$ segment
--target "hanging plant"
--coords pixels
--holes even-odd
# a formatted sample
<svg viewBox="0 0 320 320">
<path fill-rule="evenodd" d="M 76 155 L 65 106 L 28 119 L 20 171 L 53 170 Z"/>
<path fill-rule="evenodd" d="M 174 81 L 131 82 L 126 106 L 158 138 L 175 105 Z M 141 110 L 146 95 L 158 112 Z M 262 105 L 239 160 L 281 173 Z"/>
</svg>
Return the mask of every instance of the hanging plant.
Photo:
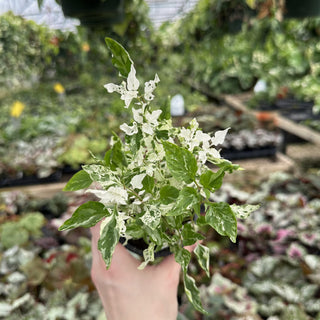
<svg viewBox="0 0 320 320">
<path fill-rule="evenodd" d="M 108 26 L 122 22 L 124 18 L 124 0 L 61 0 L 61 5 L 64 15 L 69 17 L 78 18 L 83 26 L 96 27 Z"/>
<path fill-rule="evenodd" d="M 285 3 L 285 16 L 289 18 L 305 18 L 309 17 L 320 16 L 320 2 L 317 0 L 307 0 L 303 1 L 297 0 L 286 0 Z"/>
</svg>

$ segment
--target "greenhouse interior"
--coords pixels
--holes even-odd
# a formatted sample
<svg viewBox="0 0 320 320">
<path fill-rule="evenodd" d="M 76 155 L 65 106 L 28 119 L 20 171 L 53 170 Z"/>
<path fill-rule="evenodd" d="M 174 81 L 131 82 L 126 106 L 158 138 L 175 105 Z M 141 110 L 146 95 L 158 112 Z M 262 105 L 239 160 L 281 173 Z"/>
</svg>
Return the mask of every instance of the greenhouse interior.
<svg viewBox="0 0 320 320">
<path fill-rule="evenodd" d="M 138 319 L 223 320 L 320 320 L 320 2 L 316 0 L 46 0 L 0 0 L 0 319 L 13 320 L 134 320 Z M 123 291 L 115 305 L 106 293 L 120 286 Z M 175 281 L 160 277 L 159 269 L 168 272 L 175 269 Z M 122 316 L 113 314 L 118 307 Z"/>
</svg>

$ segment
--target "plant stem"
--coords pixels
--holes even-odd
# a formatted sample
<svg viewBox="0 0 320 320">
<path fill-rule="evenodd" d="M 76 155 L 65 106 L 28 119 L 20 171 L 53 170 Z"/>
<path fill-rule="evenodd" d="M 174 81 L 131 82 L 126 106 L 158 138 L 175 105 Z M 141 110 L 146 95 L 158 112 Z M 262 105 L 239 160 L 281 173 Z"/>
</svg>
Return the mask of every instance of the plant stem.
<svg viewBox="0 0 320 320">
<path fill-rule="evenodd" d="M 124 186 L 125 190 L 126 188 L 128 192 L 129 193 L 133 195 L 139 199 L 141 201 L 143 201 L 143 198 L 138 195 L 134 190 L 127 188 L 125 187 L 127 186 Z"/>
</svg>

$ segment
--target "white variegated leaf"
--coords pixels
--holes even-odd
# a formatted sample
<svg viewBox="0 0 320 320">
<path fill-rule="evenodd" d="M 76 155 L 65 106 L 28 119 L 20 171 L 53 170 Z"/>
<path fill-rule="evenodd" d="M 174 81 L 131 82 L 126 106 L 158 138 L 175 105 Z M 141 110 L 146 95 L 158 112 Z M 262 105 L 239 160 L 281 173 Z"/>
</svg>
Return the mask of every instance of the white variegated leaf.
<svg viewBox="0 0 320 320">
<path fill-rule="evenodd" d="M 146 267 L 149 262 L 153 262 L 154 260 L 154 249 L 155 245 L 154 243 L 150 243 L 148 247 L 148 248 L 143 251 L 144 262 L 142 262 L 138 268 L 140 270 L 144 269 Z"/>
<path fill-rule="evenodd" d="M 128 194 L 126 190 L 122 188 L 118 187 L 111 187 L 107 190 L 99 190 L 89 189 L 85 192 L 89 192 L 93 194 L 99 198 L 101 203 L 107 206 L 111 204 L 119 204 L 126 205 L 127 203 L 128 198 Z"/>
<path fill-rule="evenodd" d="M 153 208 L 149 210 L 149 208 L 141 218 L 142 222 L 147 226 L 153 230 L 155 230 L 159 224 L 160 223 L 161 213 L 158 208 Z"/>
<path fill-rule="evenodd" d="M 218 145 L 223 143 L 225 139 L 227 133 L 230 128 L 226 128 L 228 129 L 222 130 L 217 131 L 211 141 L 213 145 L 217 146 Z"/>
<path fill-rule="evenodd" d="M 146 118 L 149 123 L 156 125 L 158 124 L 158 121 L 157 121 L 159 117 L 162 112 L 162 110 L 156 110 L 151 113 L 147 112 L 146 114 Z"/>
<path fill-rule="evenodd" d="M 142 117 L 143 113 L 142 108 L 138 109 L 134 109 L 133 107 L 132 111 L 133 115 L 133 118 L 136 122 L 141 124 L 143 121 L 143 115 Z"/>
<path fill-rule="evenodd" d="M 155 90 L 156 86 L 156 85 L 160 80 L 157 74 L 156 73 L 154 80 L 151 80 L 145 83 L 145 87 L 144 92 L 145 90 L 144 96 L 145 100 L 150 101 L 154 98 L 153 91 Z"/>
<path fill-rule="evenodd" d="M 198 244 L 194 251 L 195 255 L 196 254 L 198 262 L 201 267 L 206 273 L 208 277 L 210 276 L 209 272 L 209 268 L 210 256 L 209 248 L 200 244 Z"/>
<path fill-rule="evenodd" d="M 109 93 L 116 92 L 122 94 L 125 92 L 125 88 L 124 84 L 126 83 L 122 83 L 121 85 L 118 85 L 111 83 L 104 85 L 104 87 Z"/>
<path fill-rule="evenodd" d="M 136 189 L 141 189 L 143 188 L 142 181 L 146 175 L 147 174 L 144 173 L 137 175 L 132 178 L 131 182 L 130 182 L 133 188 Z"/>
<path fill-rule="evenodd" d="M 120 129 L 124 132 L 125 132 L 125 134 L 130 136 L 135 134 L 138 133 L 138 130 L 136 122 L 134 122 L 132 126 L 127 125 L 129 124 L 123 123 L 124 124 L 120 125 Z"/>
<path fill-rule="evenodd" d="M 254 211 L 256 210 L 261 206 L 257 205 L 253 205 L 249 204 L 241 205 L 232 204 L 230 206 L 236 217 L 240 219 L 245 219 Z"/>
<path fill-rule="evenodd" d="M 152 135 L 153 135 L 154 131 L 152 125 L 149 123 L 143 123 L 142 126 L 142 131 L 147 134 Z"/>
<path fill-rule="evenodd" d="M 139 86 L 139 81 L 136 77 L 136 71 L 132 62 L 131 67 L 130 72 L 129 72 L 127 80 L 127 85 L 128 91 L 134 91 L 138 90 Z"/>
</svg>

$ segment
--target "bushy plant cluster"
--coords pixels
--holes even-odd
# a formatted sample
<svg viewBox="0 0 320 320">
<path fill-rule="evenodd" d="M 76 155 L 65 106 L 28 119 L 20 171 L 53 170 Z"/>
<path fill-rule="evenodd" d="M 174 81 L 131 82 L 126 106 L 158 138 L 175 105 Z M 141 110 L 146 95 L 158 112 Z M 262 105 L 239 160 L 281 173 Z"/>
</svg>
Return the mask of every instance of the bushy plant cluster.
<svg viewBox="0 0 320 320">
<path fill-rule="evenodd" d="M 235 2 L 213 0 L 211 1 L 200 1 L 194 11 L 190 12 L 186 17 L 163 27 L 162 34 L 162 42 L 166 52 L 171 51 L 170 56 L 160 56 L 160 59 L 168 65 L 170 70 L 174 65 L 180 72 L 176 74 L 177 78 L 217 97 L 221 94 L 241 92 L 251 90 L 259 79 L 263 79 L 267 84 L 266 96 L 273 100 L 279 97 L 284 85 L 288 96 L 293 95 L 300 100 L 315 101 L 315 105 L 319 106 L 319 84 L 317 80 L 319 73 L 318 59 L 319 55 L 318 37 L 319 29 L 319 18 L 311 18 L 303 20 L 284 19 L 281 23 L 273 15 L 260 18 L 243 1 Z M 237 33 L 230 33 L 228 27 L 233 22 L 223 20 L 221 11 L 224 7 L 231 18 L 234 11 L 233 4 L 243 9 L 238 11 L 241 16 Z M 222 18 L 225 28 L 217 28 Z"/>
<path fill-rule="evenodd" d="M 21 17 L 15 16 L 12 11 L 0 16 L 0 83 L 2 90 L 8 90 L 9 88 L 22 86 L 32 86 L 32 84 L 37 82 L 44 72 L 52 63 L 52 59 L 57 53 L 57 47 L 49 41 L 53 36 L 53 32 L 47 28 L 39 25 L 32 21 L 27 21 Z"/>
<path fill-rule="evenodd" d="M 62 215 L 66 209 L 65 198 L 58 194 L 53 198 L 45 200 L 38 200 L 17 192 L 11 193 L 2 193 L 0 201 L 1 206 L 0 235 L 1 239 L 0 250 L 0 288 L 2 298 L 0 304 L 0 317 L 9 320 L 14 320 L 23 318 L 42 319 L 104 319 L 101 303 L 91 281 L 90 274 L 90 242 L 86 235 L 77 236 L 77 245 L 73 244 L 71 240 L 59 236 L 52 217 Z M 80 200 L 75 197 L 67 204 L 70 206 Z M 33 209 L 41 209 L 34 213 Z"/>
<path fill-rule="evenodd" d="M 116 99 L 105 99 L 103 87 L 91 88 L 78 83 L 75 88 L 73 83 L 65 88 L 60 83 L 63 93 L 56 93 L 55 88 L 55 82 L 45 84 L 34 86 L 33 91 L 27 90 L 16 91 L 14 95 L 9 95 L 1 100 L 3 116 L 0 120 L 0 124 L 3 129 L 0 133 L 0 174 L 3 178 L 8 177 L 18 177 L 22 174 L 27 175 L 35 174 L 41 177 L 47 176 L 56 170 L 67 165 L 76 169 L 82 164 L 89 162 L 91 158 L 89 150 L 98 154 L 105 150 L 112 131 L 117 131 L 118 117 L 126 119 L 126 113 L 119 111 Z M 19 115 L 11 114 L 20 104 L 24 108 Z"/>
<path fill-rule="evenodd" d="M 110 58 L 106 49 L 104 41 L 105 36 L 112 36 L 119 39 L 134 51 L 138 52 L 137 59 L 142 63 L 153 56 L 153 28 L 148 15 L 148 7 L 142 0 L 126 1 L 125 10 L 125 20 L 120 24 L 103 28 L 91 29 L 79 26 L 75 32 L 56 30 L 51 30 L 48 26 L 38 25 L 34 22 L 15 15 L 11 11 L 0 16 L 0 50 L 1 54 L 0 63 L 0 81 L 1 87 L 8 89 L 26 87 L 30 87 L 41 79 L 41 81 L 51 78 L 59 79 L 63 77 L 78 79 L 82 77 L 88 80 L 92 79 L 97 80 L 110 64 Z"/>
<path fill-rule="evenodd" d="M 0 119 L 0 126 L 4 129 L 0 131 L 0 174 L 2 178 L 9 177 L 19 177 L 34 174 L 43 177 L 58 169 L 70 166 L 76 169 L 82 164 L 86 164 L 92 161 L 89 150 L 97 155 L 104 152 L 108 144 L 109 139 L 113 131 L 118 133 L 120 124 L 128 118 L 129 114 L 123 107 L 121 102 L 114 96 L 106 96 L 102 80 L 94 80 L 89 77 L 80 75 L 80 80 L 70 81 L 62 77 L 59 82 L 52 80 L 33 86 L 32 90 L 26 89 L 16 90 L 13 94 L 8 94 L 0 100 L 3 115 Z M 191 94 L 189 89 L 177 84 L 171 86 L 167 84 L 158 89 L 163 93 L 161 97 L 161 103 L 166 104 L 170 93 L 182 92 L 184 95 L 186 107 L 196 106 L 206 99 L 200 94 Z M 111 75 L 104 76 L 104 81 L 113 81 L 113 71 Z M 169 86 L 169 93 L 165 92 Z"/>
<path fill-rule="evenodd" d="M 107 29 L 90 30 L 80 27 L 74 32 L 51 30 L 44 26 L 37 25 L 11 13 L 7 13 L 1 16 L 0 44 L 1 52 L 0 63 L 2 68 L 0 79 L 3 89 L 0 93 L 1 110 L 3 115 L 0 119 L 1 130 L 0 135 L 0 173 L 2 181 L 8 177 L 17 178 L 34 174 L 43 177 L 64 166 L 76 168 L 80 165 L 91 161 L 89 150 L 97 154 L 106 149 L 111 132 L 117 129 L 119 119 L 126 120 L 127 113 L 113 97 L 105 98 L 103 84 L 117 76 L 111 65 L 109 53 L 105 45 L 104 37 L 109 34 L 121 39 L 131 48 L 140 65 L 153 58 L 153 33 L 146 4 L 140 0 L 125 2 L 126 20 L 120 25 L 115 25 Z M 176 86 L 169 86 L 171 90 Z M 189 98 L 185 97 L 187 104 Z M 198 101 L 196 96 L 193 101 Z"/>
</svg>

